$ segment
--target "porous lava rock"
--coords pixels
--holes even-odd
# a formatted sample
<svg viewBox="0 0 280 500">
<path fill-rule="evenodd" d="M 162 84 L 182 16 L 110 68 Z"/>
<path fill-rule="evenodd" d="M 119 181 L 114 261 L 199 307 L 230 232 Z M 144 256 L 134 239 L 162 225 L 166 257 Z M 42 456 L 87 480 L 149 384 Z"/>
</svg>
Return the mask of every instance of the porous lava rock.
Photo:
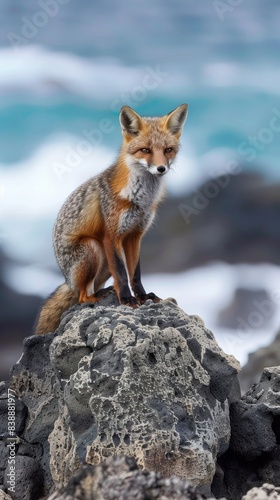
<svg viewBox="0 0 280 500">
<path fill-rule="evenodd" d="M 254 487 L 259 488 L 265 483 L 273 484 L 276 488 L 280 488 L 280 366 L 265 368 L 259 381 L 238 401 L 233 402 L 230 409 L 231 431 L 230 447 L 224 455 L 218 459 L 223 472 L 219 475 L 222 479 L 219 484 L 217 474 L 212 487 L 215 496 L 224 496 L 229 500 L 239 499 Z M 262 492 L 258 498 L 266 498 Z"/>
<path fill-rule="evenodd" d="M 74 473 L 67 485 L 49 496 L 47 500 L 147 500 L 202 500 L 206 498 L 198 493 L 194 487 L 187 482 L 176 477 L 166 478 L 162 477 L 159 473 L 138 470 L 135 460 L 127 457 L 111 457 L 104 462 L 95 466 L 88 465 Z M 214 500 L 214 498 L 208 498 L 208 500 Z"/>
<path fill-rule="evenodd" d="M 189 480 L 194 485 L 210 485 L 215 471 L 216 457 L 227 449 L 230 436 L 228 397 L 238 398 L 237 379 L 238 363 L 233 357 L 225 355 L 216 342 L 213 335 L 197 316 L 188 316 L 170 299 L 157 304 L 150 302 L 135 310 L 122 306 L 116 306 L 115 299 L 112 295 L 110 305 L 102 305 L 92 308 L 73 308 L 63 319 L 59 330 L 50 347 L 50 359 L 55 372 L 59 404 L 59 414 L 49 438 L 51 453 L 51 473 L 56 484 L 65 484 L 78 465 L 99 463 L 109 456 L 122 454 L 134 457 L 141 468 L 161 473 L 165 476 L 176 475 Z"/>
<path fill-rule="evenodd" d="M 241 398 L 237 376 L 239 364 L 233 357 L 224 353 L 199 317 L 189 316 L 177 306 L 174 300 L 168 299 L 156 304 L 150 301 L 136 309 L 120 306 L 115 295 L 111 294 L 97 305 L 74 306 L 65 313 L 56 332 L 26 339 L 22 356 L 13 368 L 10 382 L 0 387 L 0 408 L 5 414 L 7 390 L 14 391 L 17 407 L 17 440 L 16 444 L 17 480 L 20 487 L 11 497 L 15 500 L 35 500 L 67 484 L 76 470 L 88 464 L 97 465 L 111 456 L 125 455 L 135 459 L 139 468 L 166 477 L 177 476 L 200 488 L 200 492 L 210 493 L 210 487 L 215 471 L 217 458 L 225 453 L 229 445 L 230 435 L 229 404 Z M 7 447 L 0 441 L 0 466 L 1 482 L 7 489 Z"/>
</svg>

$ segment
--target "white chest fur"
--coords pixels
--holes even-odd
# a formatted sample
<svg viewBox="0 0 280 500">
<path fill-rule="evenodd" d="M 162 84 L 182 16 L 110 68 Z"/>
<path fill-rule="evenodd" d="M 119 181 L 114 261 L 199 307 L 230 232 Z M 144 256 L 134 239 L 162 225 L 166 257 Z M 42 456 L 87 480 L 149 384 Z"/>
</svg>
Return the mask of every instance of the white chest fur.
<svg viewBox="0 0 280 500">
<path fill-rule="evenodd" d="M 127 185 L 121 190 L 120 195 L 124 199 L 126 199 L 132 202 L 136 205 L 141 208 L 148 208 L 157 203 L 161 199 L 164 189 L 162 178 L 153 175 L 147 171 L 138 166 L 135 166 L 130 169 L 129 179 Z"/>
<path fill-rule="evenodd" d="M 131 230 L 138 230 L 144 233 L 148 230 L 152 223 L 154 219 L 155 215 L 155 211 L 147 210 L 140 209 L 139 207 L 133 207 L 129 209 L 124 211 L 123 211 L 119 219 L 119 223 L 118 230 L 120 234 L 125 233 Z"/>
</svg>

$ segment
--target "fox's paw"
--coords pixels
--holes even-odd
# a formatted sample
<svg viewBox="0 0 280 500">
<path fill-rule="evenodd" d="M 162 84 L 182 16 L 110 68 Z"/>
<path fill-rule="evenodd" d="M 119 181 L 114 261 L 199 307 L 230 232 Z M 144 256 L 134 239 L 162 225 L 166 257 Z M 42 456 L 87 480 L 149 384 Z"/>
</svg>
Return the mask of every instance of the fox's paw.
<svg viewBox="0 0 280 500">
<path fill-rule="evenodd" d="M 120 297 L 120 304 L 126 305 L 133 308 L 138 308 L 139 306 L 139 304 L 136 298 L 132 296 L 127 296 L 129 297 Z"/>
<path fill-rule="evenodd" d="M 140 303 L 143 304 L 148 300 L 152 300 L 155 303 L 157 303 L 161 301 L 162 299 L 157 296 L 152 292 L 151 292 L 147 294 L 137 295 L 137 298 Z"/>
</svg>

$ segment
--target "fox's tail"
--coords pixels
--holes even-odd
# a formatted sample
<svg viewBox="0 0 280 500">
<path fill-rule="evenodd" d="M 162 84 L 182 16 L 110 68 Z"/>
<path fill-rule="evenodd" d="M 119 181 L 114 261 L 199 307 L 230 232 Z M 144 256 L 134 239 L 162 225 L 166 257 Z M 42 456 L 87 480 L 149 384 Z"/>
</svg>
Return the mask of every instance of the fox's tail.
<svg viewBox="0 0 280 500">
<path fill-rule="evenodd" d="M 35 335 L 40 335 L 55 331 L 59 325 L 60 320 L 62 313 L 70 307 L 78 302 L 79 292 L 71 290 L 69 286 L 65 283 L 64 283 L 58 287 L 47 300 L 43 306 L 41 311 L 38 317 L 35 327 Z"/>
</svg>

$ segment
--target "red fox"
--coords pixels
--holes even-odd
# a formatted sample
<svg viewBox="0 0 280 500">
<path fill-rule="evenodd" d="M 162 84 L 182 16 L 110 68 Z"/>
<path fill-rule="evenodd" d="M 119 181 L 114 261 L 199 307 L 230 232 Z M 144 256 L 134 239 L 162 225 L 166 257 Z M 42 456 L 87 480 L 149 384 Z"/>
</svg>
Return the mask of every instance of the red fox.
<svg viewBox="0 0 280 500">
<path fill-rule="evenodd" d="M 152 224 L 158 206 L 164 195 L 163 177 L 169 170 L 179 148 L 179 141 L 188 110 L 187 104 L 183 104 L 163 117 L 141 117 L 128 106 L 121 107 L 120 120 L 123 137 L 123 144 L 116 163 L 97 176 L 93 177 L 76 189 L 68 198 L 59 212 L 54 228 L 54 248 L 58 263 L 65 277 L 66 282 L 58 287 L 43 306 L 35 330 L 35 334 L 43 334 L 54 331 L 58 327 L 61 314 L 76 303 L 97 302 L 108 293 L 109 288 L 103 288 L 109 277 L 113 276 L 114 282 L 113 287 L 120 303 L 136 308 L 148 299 L 157 302 L 161 300 L 153 293 L 147 294 L 141 282 L 140 263 L 139 258 L 141 238 Z"/>
</svg>

